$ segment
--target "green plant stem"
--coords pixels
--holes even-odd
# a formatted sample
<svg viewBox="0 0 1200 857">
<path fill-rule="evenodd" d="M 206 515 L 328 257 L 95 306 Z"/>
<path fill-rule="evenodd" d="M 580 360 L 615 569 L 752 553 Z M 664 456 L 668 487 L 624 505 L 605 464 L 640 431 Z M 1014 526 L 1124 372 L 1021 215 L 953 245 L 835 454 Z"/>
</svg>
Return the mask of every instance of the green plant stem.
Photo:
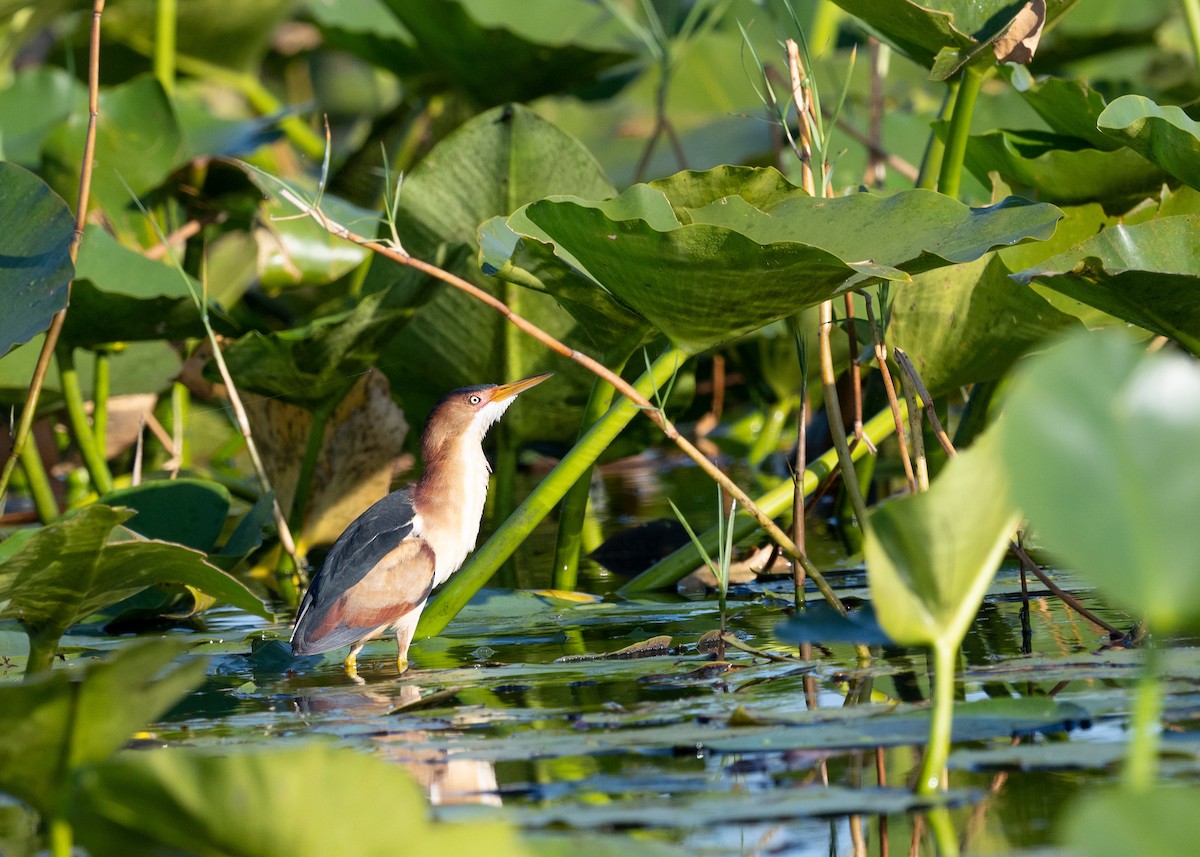
<svg viewBox="0 0 1200 857">
<path fill-rule="evenodd" d="M 48 826 L 48 842 L 52 857 L 71 857 L 73 850 L 73 831 L 69 822 L 61 816 L 57 815 L 50 819 Z"/>
<path fill-rule="evenodd" d="M 770 405 L 763 427 L 756 436 L 747 457 L 748 463 L 753 467 L 758 467 L 767 457 L 772 452 L 778 448 L 789 415 L 795 411 L 799 404 L 799 396 L 790 396 Z"/>
<path fill-rule="evenodd" d="M 1183 10 L 1193 51 L 1193 59 L 1196 70 L 1200 74 L 1200 0 L 1180 0 Z"/>
<path fill-rule="evenodd" d="M 177 465 L 179 469 L 188 469 L 191 465 L 191 458 L 190 447 L 186 441 L 185 428 L 187 424 L 191 401 L 190 391 L 186 385 L 178 381 L 173 384 L 171 397 L 172 429 Z"/>
<path fill-rule="evenodd" d="M 914 789 L 918 795 L 927 796 L 935 794 L 943 785 L 942 779 L 950 749 L 954 700 L 954 684 L 958 646 L 950 644 L 940 644 L 933 647 L 932 712 L 929 736 Z"/>
<path fill-rule="evenodd" d="M 113 489 L 112 478 L 102 454 L 97 446 L 92 428 L 87 420 L 84 401 L 74 360 L 73 347 L 61 345 L 55 352 L 58 363 L 63 396 L 69 423 L 94 487 L 98 494 L 105 494 Z"/>
<path fill-rule="evenodd" d="M 622 396 L 591 428 L 494 534 L 447 583 L 423 613 L 417 631 L 417 639 L 435 635 L 445 628 L 453 618 L 573 485 L 641 409 L 633 402 Z M 668 347 L 634 386 L 644 398 L 656 390 L 672 376 L 685 356 L 679 349 Z"/>
<path fill-rule="evenodd" d="M 958 839 L 948 809 L 944 806 L 938 806 L 929 810 L 926 816 L 928 823 L 939 857 L 957 857 L 960 852 Z"/>
<path fill-rule="evenodd" d="M 25 443 L 20 452 L 20 460 L 39 519 L 44 523 L 49 523 L 58 517 L 58 507 L 51 483 L 46 471 L 36 443 L 32 441 Z"/>
<path fill-rule="evenodd" d="M 102 454 L 106 454 L 107 446 L 108 408 L 111 385 L 111 361 L 108 352 L 101 350 L 97 350 L 94 357 L 92 430 L 96 445 Z"/>
<path fill-rule="evenodd" d="M 35 676 L 46 673 L 51 671 L 59 638 L 55 635 L 42 635 L 27 632 L 30 643 L 30 647 L 24 677 L 27 680 Z"/>
<path fill-rule="evenodd" d="M 565 495 L 560 510 L 553 565 L 553 589 L 572 590 L 577 587 L 579 562 L 583 543 L 583 533 L 591 487 L 592 469 L 590 465 Z M 581 422 L 580 439 L 611 405 L 615 392 L 612 385 L 600 378 L 596 378 L 589 395 Z M 619 356 L 605 359 L 604 364 L 619 374 L 632 353 L 632 349 L 623 345 L 615 350 Z"/>
<path fill-rule="evenodd" d="M 944 158 L 945 144 L 935 131 L 931 129 L 923 156 L 916 183 L 917 188 L 935 190 L 937 186 L 937 178 Z M 955 103 L 960 81 L 956 79 L 948 82 L 941 107 L 937 117 L 938 122 L 949 120 Z"/>
<path fill-rule="evenodd" d="M 618 590 L 618 595 L 629 596 L 670 587 L 697 567 L 702 561 L 697 550 L 688 543 L 635 577 Z M 755 500 L 766 514 L 773 516 L 787 514 L 793 507 L 795 496 L 795 485 L 790 479 Z M 802 479 L 804 496 L 811 494 L 837 467 L 837 454 L 835 450 L 829 450 L 810 464 L 805 470 Z M 896 425 L 890 410 L 885 409 L 867 421 L 863 433 L 877 445 L 894 433 Z M 746 538 L 758 528 L 756 521 L 748 514 L 740 514 L 736 517 L 733 535 L 736 542 Z M 700 535 L 700 541 L 708 551 L 715 553 L 720 543 L 719 530 L 714 526 Z M 866 444 L 857 444 L 851 452 L 852 457 L 859 459 L 869 453 Z M 901 418 L 906 416 L 907 406 L 900 402 Z"/>
<path fill-rule="evenodd" d="M 954 102 L 943 158 L 938 176 L 937 190 L 944 195 L 957 198 L 959 194 L 964 161 L 974 109 L 985 74 L 971 66 L 962 71 L 962 78 Z"/>
<path fill-rule="evenodd" d="M 1144 647 L 1145 657 L 1137 687 L 1131 718 L 1131 738 L 1127 754 L 1124 775 L 1126 786 L 1133 791 L 1146 791 L 1153 787 L 1157 776 L 1158 765 L 1160 720 L 1162 709 L 1162 689 L 1160 679 L 1161 653 L 1154 640 L 1150 638 Z"/>
<path fill-rule="evenodd" d="M 156 13 L 156 25 L 153 62 L 155 76 L 169 97 L 174 94 L 176 41 L 177 7 L 177 0 L 157 0 Z"/>
</svg>

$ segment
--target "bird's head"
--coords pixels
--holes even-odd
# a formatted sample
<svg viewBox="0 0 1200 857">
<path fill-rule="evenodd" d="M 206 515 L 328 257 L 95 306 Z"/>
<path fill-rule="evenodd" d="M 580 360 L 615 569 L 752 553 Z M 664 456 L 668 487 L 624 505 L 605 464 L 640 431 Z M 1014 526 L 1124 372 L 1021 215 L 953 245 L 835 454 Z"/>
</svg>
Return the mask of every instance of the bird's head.
<svg viewBox="0 0 1200 857">
<path fill-rule="evenodd" d="M 428 461 L 439 450 L 466 437 L 480 442 L 488 429 L 499 419 L 520 393 L 551 377 L 549 373 L 534 376 L 508 384 L 471 386 L 457 389 L 447 394 L 435 407 L 428 417 L 422 439 L 423 451 Z"/>
</svg>

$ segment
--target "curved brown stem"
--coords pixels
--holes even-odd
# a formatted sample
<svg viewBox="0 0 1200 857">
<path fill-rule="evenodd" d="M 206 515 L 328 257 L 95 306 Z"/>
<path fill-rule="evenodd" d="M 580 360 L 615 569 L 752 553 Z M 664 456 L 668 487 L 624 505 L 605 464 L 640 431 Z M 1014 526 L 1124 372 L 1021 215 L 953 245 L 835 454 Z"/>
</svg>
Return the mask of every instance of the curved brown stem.
<svg viewBox="0 0 1200 857">
<path fill-rule="evenodd" d="M 790 558 L 800 563 L 828 603 L 844 616 L 847 610 L 821 572 L 774 521 L 757 506 L 749 495 L 688 440 L 660 410 L 626 381 L 594 358 L 565 344 L 513 310 L 495 296 L 467 281 L 435 265 L 353 232 L 343 225 L 332 220 L 317 207 L 306 202 L 288 188 L 280 191 L 281 197 L 314 220 L 329 232 L 398 263 L 422 272 L 467 294 L 498 312 L 509 322 L 551 350 L 577 363 L 608 383 L 642 409 L 670 440 L 745 509 Z"/>
<path fill-rule="evenodd" d="M 106 0 L 94 0 L 89 47 L 89 118 L 85 137 L 77 202 L 75 227 L 69 250 L 72 265 L 76 262 L 86 222 L 92 176 L 98 118 L 100 38 L 101 20 Z M 29 390 L 13 440 L 13 445 L 0 476 L 0 505 L 1 509 L 8 484 L 21 452 L 29 437 L 49 364 L 54 353 L 65 321 L 66 311 L 66 306 L 55 314 L 47 331 L 30 384 Z M 72 284 L 68 283 L 68 303 Z"/>
</svg>

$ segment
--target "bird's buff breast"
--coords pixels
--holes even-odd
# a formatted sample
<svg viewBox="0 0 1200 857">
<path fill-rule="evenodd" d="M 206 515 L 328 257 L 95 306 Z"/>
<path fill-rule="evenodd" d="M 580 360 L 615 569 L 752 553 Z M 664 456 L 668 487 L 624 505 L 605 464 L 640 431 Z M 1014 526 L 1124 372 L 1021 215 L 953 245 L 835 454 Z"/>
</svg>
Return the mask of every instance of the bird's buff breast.
<svg viewBox="0 0 1200 857">
<path fill-rule="evenodd" d="M 459 448 L 458 454 L 463 459 L 459 464 L 458 472 L 465 474 L 477 474 L 479 478 L 471 478 L 450 481 L 451 487 L 426 498 L 426 507 L 413 520 L 414 534 L 425 540 L 432 548 L 436 557 L 434 586 L 440 585 L 461 566 L 476 544 L 485 505 L 490 470 L 481 449 L 476 445 L 475 450 Z"/>
</svg>

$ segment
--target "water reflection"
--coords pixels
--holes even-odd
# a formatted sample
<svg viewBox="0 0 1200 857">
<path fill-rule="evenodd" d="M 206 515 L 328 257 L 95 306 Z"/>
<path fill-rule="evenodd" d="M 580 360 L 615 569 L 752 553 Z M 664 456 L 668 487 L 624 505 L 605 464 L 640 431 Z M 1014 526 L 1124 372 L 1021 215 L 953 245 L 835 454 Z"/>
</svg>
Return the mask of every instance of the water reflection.
<svg viewBox="0 0 1200 857">
<path fill-rule="evenodd" d="M 403 719 L 402 712 L 414 709 L 430 697 L 417 684 L 401 684 L 388 680 L 368 684 L 365 678 L 347 676 L 348 685 L 342 690 L 315 691 L 296 697 L 293 708 L 302 720 L 319 719 L 324 730 L 336 730 L 339 722 L 358 725 L 368 718 L 388 717 L 394 719 L 395 728 L 384 728 L 368 734 L 380 756 L 405 768 L 426 792 L 433 806 L 474 804 L 498 807 L 502 805 L 494 766 L 486 761 L 452 756 L 449 750 L 423 747 L 432 735 L 427 729 L 411 728 L 413 721 Z M 454 700 L 451 694 L 441 698 L 448 702 Z"/>
</svg>

